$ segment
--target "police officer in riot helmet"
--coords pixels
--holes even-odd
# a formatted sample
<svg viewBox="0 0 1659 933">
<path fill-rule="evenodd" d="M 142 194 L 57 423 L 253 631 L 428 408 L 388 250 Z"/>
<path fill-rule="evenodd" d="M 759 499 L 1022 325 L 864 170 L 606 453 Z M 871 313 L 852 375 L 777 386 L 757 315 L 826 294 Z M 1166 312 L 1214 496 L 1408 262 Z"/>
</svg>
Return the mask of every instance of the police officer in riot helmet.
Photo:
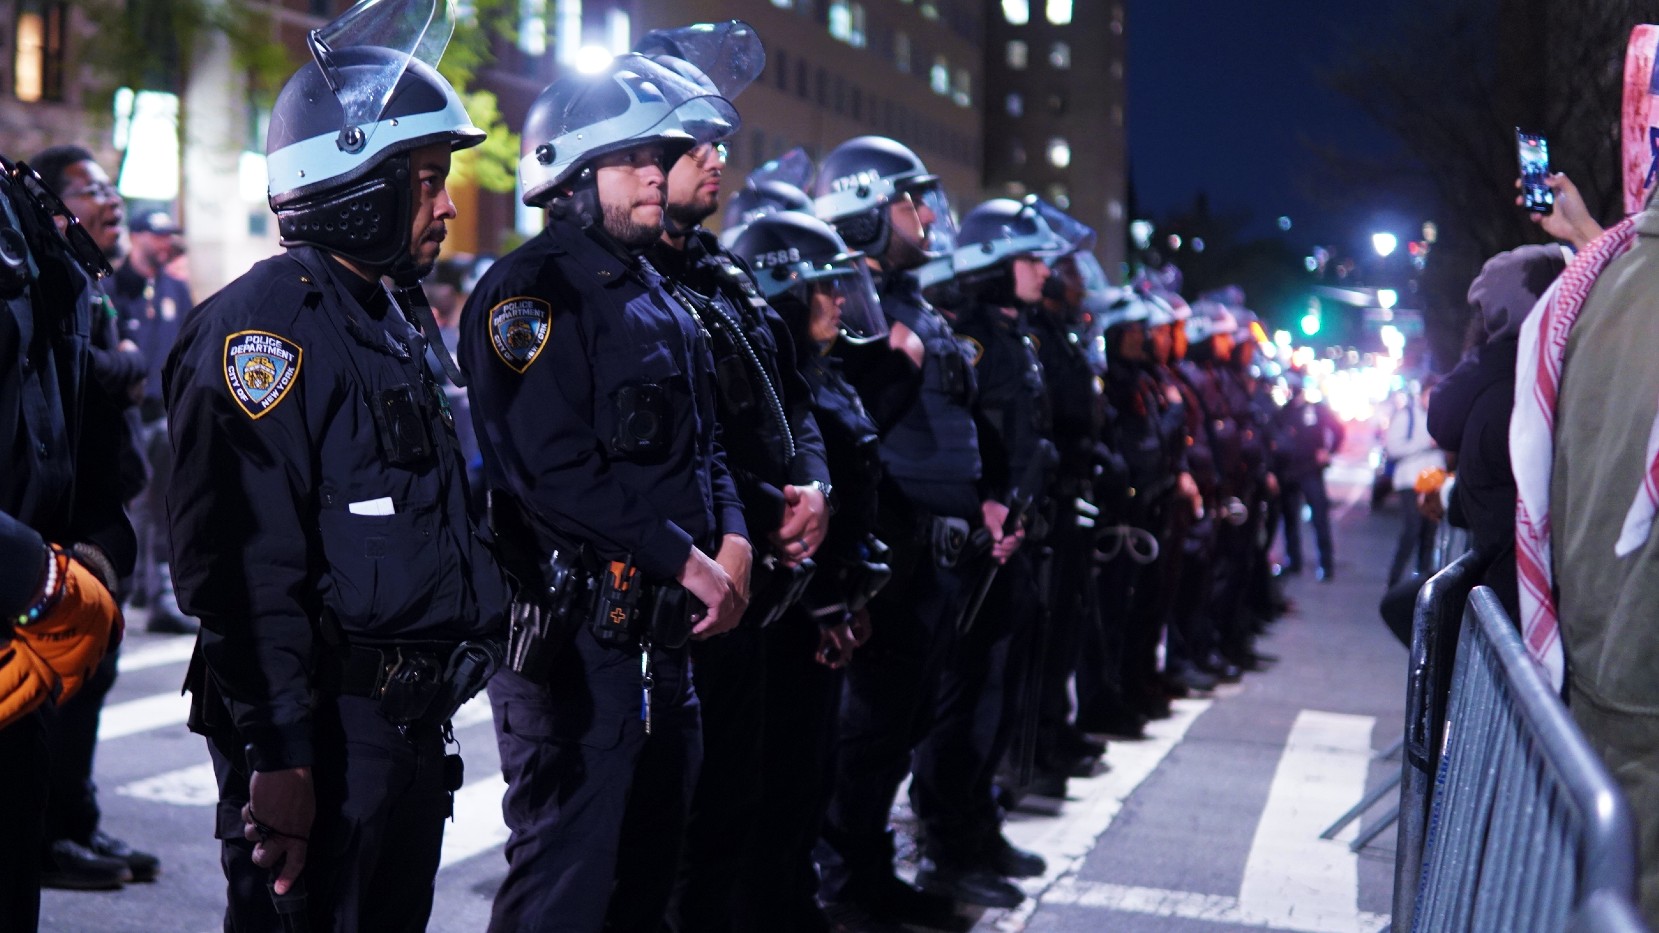
<svg viewBox="0 0 1659 933">
<path fill-rule="evenodd" d="M 743 931 L 828 930 L 829 924 L 816 900 L 817 874 L 812 857 L 826 802 L 834 718 L 842 672 L 869 631 L 867 603 L 889 577 L 885 545 L 875 538 L 877 487 L 882 476 L 878 427 L 843 374 L 835 348 L 855 344 L 885 345 L 887 327 L 862 253 L 850 250 L 831 227 L 807 214 L 781 210 L 753 220 L 734 241 L 733 252 L 752 268 L 759 288 L 789 328 L 836 482 L 836 506 L 824 543 L 813 557 L 818 567 L 800 601 L 767 630 L 768 702 L 764 737 L 766 769 L 757 819 L 767 830 L 754 840 L 740 880 L 736 926 Z"/>
<path fill-rule="evenodd" d="M 567 74 L 543 90 L 526 115 L 519 174 L 526 204 L 546 208 L 551 221 L 542 232 L 494 264 L 475 287 L 462 314 L 460 342 L 499 544 L 540 604 L 515 616 L 506 669 L 489 686 L 507 792 L 508 871 L 494 904 L 490 929 L 658 930 L 664 921 L 701 747 L 696 696 L 690 682 L 687 642 L 729 631 L 744 613 L 751 550 L 741 504 L 716 437 L 715 367 L 704 330 L 642 254 L 663 235 L 667 173 L 684 154 L 736 131 L 739 118 L 729 102 L 646 57 L 628 54 L 594 74 Z"/>
<path fill-rule="evenodd" d="M 688 824 L 673 912 L 682 928 L 710 931 L 730 928 L 738 903 L 736 879 L 757 828 L 755 803 L 763 773 L 762 722 L 774 681 L 766 666 L 766 638 L 778 616 L 797 600 L 816 567 L 810 560 L 823 538 L 829 518 L 830 476 L 808 389 L 797 367 L 794 340 L 738 261 L 700 224 L 717 211 L 726 158 L 726 144 L 708 141 L 679 157 L 668 170 L 663 237 L 646 253 L 674 296 L 708 332 L 716 367 L 717 413 L 728 463 L 756 546 L 749 579 L 741 582 L 751 599 L 742 625 L 725 637 L 691 645 L 702 717 L 704 756 Z M 752 27 L 740 20 L 648 32 L 635 48 L 712 92 L 732 101 L 763 68 L 764 50 Z"/>
<path fill-rule="evenodd" d="M 1041 608 L 1029 548 L 1008 556 L 946 668 L 937 723 L 920 749 L 911 797 L 923 829 L 924 860 L 917 881 L 925 888 L 957 899 L 999 907 L 1016 907 L 1024 895 L 1006 878 L 1038 876 L 1046 869 L 1041 857 L 1014 847 L 1003 835 L 991 784 L 1024 708 L 1020 679 Z M 957 289 L 962 297 L 954 323 L 956 334 L 971 345 L 978 388 L 978 425 L 985 486 L 999 501 L 1022 502 L 1026 518 L 1036 517 L 1052 463 L 1051 425 L 1040 361 L 1028 331 L 1027 312 L 1041 301 L 1051 259 L 1067 250 L 1067 244 L 1037 211 L 1036 202 L 994 198 L 965 215 L 952 259 Z M 983 557 L 974 574 L 990 572 Z"/>
<path fill-rule="evenodd" d="M 488 679 L 500 659 L 507 584 L 470 515 L 463 463 L 443 396 L 423 365 L 429 313 L 409 292 L 437 258 L 454 207 L 445 188 L 452 152 L 482 141 L 456 93 L 432 67 L 453 26 L 441 10 L 409 16 L 405 4 L 364 3 L 310 35 L 314 59 L 289 80 L 275 102 L 267 140 L 270 198 L 286 253 L 263 261 L 193 310 L 164 372 L 175 471 L 167 490 L 180 606 L 203 623 L 187 685 L 193 695 L 191 728 L 206 735 L 219 786 L 217 829 L 228 886 L 227 929 L 279 930 L 296 911 L 312 926 L 334 929 L 422 929 L 429 915 L 443 832 L 461 776 L 461 759 L 445 752 L 448 717 Z"/>
<path fill-rule="evenodd" d="M 955 242 L 952 220 L 937 179 L 908 148 L 888 138 L 867 136 L 844 142 L 824 158 L 814 183 L 815 209 L 854 248 L 864 250 L 881 274 L 878 290 L 891 329 L 889 345 L 903 349 L 920 370 L 920 388 L 909 403 L 895 408 L 880 449 L 887 477 L 881 496 L 881 536 L 894 550 L 894 582 L 871 602 L 871 618 L 884 649 L 860 652 L 849 667 L 841 720 L 835 780 L 823 833 L 827 851 L 821 895 L 838 922 L 865 925 L 898 922 L 938 923 L 952 898 L 920 892 L 895 878 L 887 815 L 913 750 L 935 722 L 940 674 L 956 639 L 958 598 L 970 584 L 961 561 L 974 529 L 1003 558 L 1017 546 L 1017 536 L 1001 537 L 1007 509 L 982 482 L 975 416 L 973 363 L 943 316 L 923 299 L 913 271 Z M 882 387 L 853 371 L 854 383 L 880 418 Z"/>
</svg>

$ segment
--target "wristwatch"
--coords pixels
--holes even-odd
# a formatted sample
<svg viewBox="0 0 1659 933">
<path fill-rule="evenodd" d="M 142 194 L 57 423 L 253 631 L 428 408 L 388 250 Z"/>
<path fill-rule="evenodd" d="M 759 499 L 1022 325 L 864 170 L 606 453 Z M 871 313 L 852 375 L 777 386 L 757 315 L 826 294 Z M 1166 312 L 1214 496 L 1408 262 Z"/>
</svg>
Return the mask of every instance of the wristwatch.
<svg viewBox="0 0 1659 933">
<path fill-rule="evenodd" d="M 821 480 L 814 480 L 805 484 L 803 488 L 811 488 L 820 491 L 824 497 L 830 514 L 834 515 L 837 510 L 837 501 L 834 497 L 832 484 Z"/>
</svg>

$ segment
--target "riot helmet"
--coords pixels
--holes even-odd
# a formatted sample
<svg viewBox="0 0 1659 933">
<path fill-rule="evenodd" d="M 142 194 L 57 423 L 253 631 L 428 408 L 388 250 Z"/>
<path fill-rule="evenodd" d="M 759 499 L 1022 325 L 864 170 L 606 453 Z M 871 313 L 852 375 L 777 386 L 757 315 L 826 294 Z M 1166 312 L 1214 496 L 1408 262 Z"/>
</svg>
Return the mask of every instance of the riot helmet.
<svg viewBox="0 0 1659 933">
<path fill-rule="evenodd" d="M 950 253 L 955 243 L 954 220 L 938 176 L 928 172 L 921 160 L 907 146 L 882 136 L 864 136 L 848 140 L 831 151 L 820 164 L 813 188 L 816 215 L 834 225 L 849 245 L 879 259 L 884 265 L 902 269 L 915 268 L 932 256 Z M 922 222 L 919 235 L 910 243 L 911 235 L 900 232 L 910 247 L 897 257 L 889 254 L 894 229 L 888 210 L 898 203 L 910 203 L 919 214 L 925 210 L 932 218 Z"/>
<path fill-rule="evenodd" d="M 754 29 L 744 21 L 734 19 L 719 23 L 697 23 L 673 29 L 656 29 L 645 34 L 635 46 L 634 52 L 649 57 L 728 101 L 732 101 L 763 71 L 765 63 L 764 47 Z"/>
<path fill-rule="evenodd" d="M 1202 298 L 1192 304 L 1192 315 L 1185 323 L 1186 334 L 1189 342 L 1196 347 L 1216 337 L 1226 337 L 1229 341 L 1238 330 L 1238 320 L 1227 306 L 1212 299 Z M 1217 353 L 1219 357 L 1227 354 Z"/>
<path fill-rule="evenodd" d="M 313 59 L 288 80 L 273 106 L 266 142 L 269 204 L 277 216 L 282 246 L 313 245 L 375 269 L 389 270 L 395 275 L 414 269 L 409 255 L 413 196 L 409 152 L 442 141 L 453 150 L 476 146 L 486 135 L 472 123 L 454 89 L 434 69 L 453 31 L 453 0 L 363 0 L 336 20 L 307 36 Z"/>
<path fill-rule="evenodd" d="M 741 122 L 730 102 L 643 55 L 629 54 L 616 57 L 604 70 L 593 74 L 570 73 L 551 83 L 531 105 L 525 119 L 519 173 L 525 205 L 551 207 L 559 212 L 573 214 L 585 227 L 598 222 L 601 216 L 593 183 L 593 161 L 600 156 L 653 142 L 664 146 L 664 171 L 685 152 L 698 145 L 719 140 L 735 132 Z"/>
<path fill-rule="evenodd" d="M 812 212 L 811 199 L 800 189 L 782 181 L 764 181 L 756 183 L 751 175 L 749 182 L 729 199 L 724 216 L 724 229 L 720 236 L 721 243 L 729 249 L 746 226 L 761 217 L 782 211 Z"/>
<path fill-rule="evenodd" d="M 829 323 L 847 339 L 868 341 L 885 337 L 888 329 L 863 253 L 851 250 L 833 228 L 809 214 L 795 211 L 782 211 L 760 217 L 746 227 L 730 249 L 748 263 L 763 294 L 781 314 L 798 338 L 810 334 L 813 340 L 823 341 Z"/>
<path fill-rule="evenodd" d="M 959 230 L 952 265 L 955 276 L 965 291 L 986 302 L 1003 307 L 1035 303 L 1043 297 L 1040 290 L 1047 279 L 1047 264 L 1072 249 L 1073 245 L 1055 232 L 1039 208 L 1039 199 L 1031 196 L 1022 201 L 1000 198 L 984 202 L 965 215 Z M 1032 257 L 1044 263 L 1044 268 L 1036 272 L 1043 277 L 1035 281 L 1036 295 L 1021 295 L 1013 260 L 1021 257 Z"/>
</svg>

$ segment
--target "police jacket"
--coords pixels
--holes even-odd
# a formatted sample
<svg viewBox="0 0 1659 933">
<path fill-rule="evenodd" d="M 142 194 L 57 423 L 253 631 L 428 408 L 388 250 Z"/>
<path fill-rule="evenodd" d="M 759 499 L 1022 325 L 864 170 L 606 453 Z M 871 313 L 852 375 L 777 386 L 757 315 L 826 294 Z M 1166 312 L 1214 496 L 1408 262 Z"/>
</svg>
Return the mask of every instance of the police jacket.
<svg viewBox="0 0 1659 933">
<path fill-rule="evenodd" d="M 1210 443 L 1215 465 L 1218 495 L 1222 497 L 1244 497 L 1251 486 L 1252 471 L 1246 459 L 1244 434 L 1248 412 L 1235 411 L 1234 396 L 1228 389 L 1223 368 L 1214 361 L 1197 361 L 1190 359 L 1181 364 L 1182 374 L 1200 402 L 1208 420 Z"/>
<path fill-rule="evenodd" d="M 1184 415 L 1173 411 L 1174 406 L 1147 363 L 1113 358 L 1110 363 L 1105 379 L 1107 397 L 1116 415 L 1111 424 L 1112 446 L 1125 460 L 1133 489 L 1131 496 L 1138 510 L 1143 510 L 1173 489 L 1178 475 L 1185 469 L 1184 459 L 1178 459 L 1171 436 L 1185 430 Z"/>
<path fill-rule="evenodd" d="M 1027 314 L 1028 336 L 1037 352 L 1051 416 L 1052 436 L 1060 455 L 1056 476 L 1073 496 L 1093 475 L 1104 414 L 1103 383 L 1096 375 L 1076 337 L 1052 315 L 1039 308 Z"/>
<path fill-rule="evenodd" d="M 1274 426 L 1274 465 L 1277 472 L 1287 480 L 1303 480 L 1318 476 L 1325 467 L 1318 460 L 1320 452 L 1334 453 L 1341 445 L 1346 432 L 1339 419 L 1326 405 L 1309 403 L 1298 394 L 1278 413 Z"/>
<path fill-rule="evenodd" d="M 120 337 L 134 341 L 141 353 L 145 368 L 144 398 L 157 402 L 147 416 L 159 415 L 159 404 L 162 394 L 161 373 L 170 349 L 193 302 L 187 284 L 163 272 L 148 278 L 137 271 L 129 259 L 115 274 L 108 293 L 119 315 Z"/>
<path fill-rule="evenodd" d="M 953 328 L 972 350 L 975 377 L 979 390 L 977 424 L 985 487 L 993 498 L 1006 502 L 1006 494 L 1017 484 L 1051 427 L 1041 364 L 1019 309 L 996 307 L 981 301 L 966 305 Z"/>
<path fill-rule="evenodd" d="M 1184 360 L 1167 369 L 1169 380 L 1181 394 L 1184 400 L 1186 456 L 1187 471 L 1191 474 L 1208 509 L 1217 503 L 1219 478 L 1214 450 L 1213 430 L 1210 417 L 1192 382 L 1195 373 Z"/>
<path fill-rule="evenodd" d="M 359 644 L 445 643 L 500 631 L 508 595 L 504 578 L 468 512 L 464 473 L 447 405 L 423 366 L 424 342 L 378 281 L 365 281 L 321 251 L 306 247 L 263 261 L 190 312 L 163 373 L 175 467 L 167 492 L 174 554 L 172 568 L 182 608 L 203 621 L 198 653 L 256 771 L 310 764 L 313 658 L 337 641 Z"/>
<path fill-rule="evenodd" d="M 0 613 L 13 618 L 34 598 L 44 573 L 45 543 L 90 543 L 103 550 L 119 576 L 131 573 L 136 545 L 110 465 L 115 460 L 120 416 L 117 401 L 88 380 L 95 286 L 67 255 L 56 232 L 36 223 L 28 203 L 0 172 L 0 227 L 22 233 L 36 273 L 8 287 L 0 277 L 0 453 L 4 458 L 0 473 Z"/>
<path fill-rule="evenodd" d="M 946 319 L 922 298 L 917 280 L 907 272 L 884 275 L 879 291 L 883 311 L 889 320 L 902 323 L 916 334 L 925 348 L 919 395 L 883 437 L 882 458 L 889 475 L 907 496 L 925 498 L 931 496 L 930 486 L 978 487 L 982 476 L 974 414 L 977 392 L 971 349 L 958 339 Z"/>
<path fill-rule="evenodd" d="M 748 535 L 740 503 L 717 434 L 715 374 L 708 339 L 696 319 L 668 294 L 658 273 L 647 263 L 615 253 L 573 223 L 559 220 L 493 265 L 469 297 L 461 318 L 460 357 L 468 376 L 470 405 L 489 485 L 510 491 L 525 508 L 543 553 L 587 543 L 608 561 L 633 557 L 636 566 L 658 582 L 674 581 L 694 545 L 713 553 L 722 534 Z"/>
<path fill-rule="evenodd" d="M 831 481 L 823 444 L 811 407 L 810 392 L 797 367 L 794 342 L 782 320 L 760 295 L 746 271 L 708 231 L 698 228 L 685 238 L 685 249 L 675 249 L 660 241 L 648 251 L 649 262 L 666 279 L 672 294 L 697 316 L 709 338 L 715 366 L 722 444 L 733 479 L 743 504 L 745 521 L 760 539 L 781 525 L 784 511 L 783 486 Z"/>
</svg>

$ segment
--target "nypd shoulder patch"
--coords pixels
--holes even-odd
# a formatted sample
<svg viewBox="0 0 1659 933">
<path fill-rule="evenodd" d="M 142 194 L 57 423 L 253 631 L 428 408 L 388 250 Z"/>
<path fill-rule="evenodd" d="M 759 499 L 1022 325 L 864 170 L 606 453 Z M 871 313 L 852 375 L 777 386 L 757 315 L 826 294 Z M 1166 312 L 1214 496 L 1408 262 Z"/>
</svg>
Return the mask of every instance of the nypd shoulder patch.
<svg viewBox="0 0 1659 933">
<path fill-rule="evenodd" d="M 549 302 L 541 299 L 520 296 L 508 299 L 492 308 L 489 315 L 490 336 L 496 353 L 503 363 L 517 373 L 523 374 L 534 362 L 545 347 L 550 335 L 552 310 Z"/>
<path fill-rule="evenodd" d="M 970 362 L 971 365 L 977 365 L 983 357 L 984 353 L 984 346 L 978 339 L 960 334 L 959 339 L 969 352 L 972 358 Z"/>
<path fill-rule="evenodd" d="M 286 338 L 263 331 L 239 331 L 226 337 L 224 356 L 225 378 L 233 399 L 250 418 L 257 420 L 272 410 L 284 399 L 295 383 L 301 364 L 303 352 L 299 346 Z"/>
</svg>

